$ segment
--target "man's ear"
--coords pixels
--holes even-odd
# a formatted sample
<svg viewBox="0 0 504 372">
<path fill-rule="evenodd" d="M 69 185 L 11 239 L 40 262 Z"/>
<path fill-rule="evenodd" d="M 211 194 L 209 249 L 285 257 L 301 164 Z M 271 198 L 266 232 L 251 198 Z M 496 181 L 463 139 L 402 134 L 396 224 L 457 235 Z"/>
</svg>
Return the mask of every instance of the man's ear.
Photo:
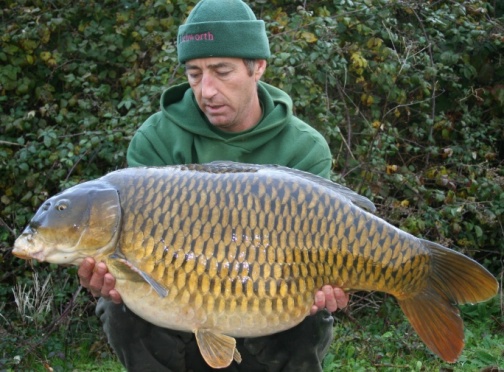
<svg viewBox="0 0 504 372">
<path fill-rule="evenodd" d="M 256 61 L 255 66 L 255 71 L 254 73 L 256 82 L 260 80 L 266 69 L 267 65 L 267 61 L 264 59 L 260 59 Z"/>
</svg>

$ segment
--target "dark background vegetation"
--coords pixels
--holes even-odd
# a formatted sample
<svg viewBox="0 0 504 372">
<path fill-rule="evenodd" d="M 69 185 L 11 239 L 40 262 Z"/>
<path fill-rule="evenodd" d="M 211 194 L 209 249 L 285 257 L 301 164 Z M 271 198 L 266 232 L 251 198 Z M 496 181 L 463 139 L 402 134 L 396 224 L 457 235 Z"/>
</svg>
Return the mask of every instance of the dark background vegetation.
<svg viewBox="0 0 504 372">
<path fill-rule="evenodd" d="M 501 0 L 439 1 L 336 0 L 332 1 L 257 0 L 249 2 L 258 16 L 266 21 L 273 54 L 264 80 L 287 91 L 293 97 L 296 114 L 317 128 L 328 140 L 334 155 L 334 180 L 344 184 L 375 201 L 380 216 L 410 233 L 455 248 L 485 265 L 502 283 L 504 260 L 504 4 Z M 75 270 L 35 264 L 41 278 L 34 278 L 32 266 L 12 257 L 10 251 L 15 237 L 20 233 L 42 201 L 65 188 L 125 166 L 125 152 L 132 134 L 148 116 L 158 110 L 160 93 L 168 86 L 184 81 L 183 71 L 176 58 L 176 31 L 197 0 L 83 0 L 69 1 L 3 0 L 0 7 L 0 371 L 31 356 L 40 361 L 64 356 L 68 348 L 81 348 L 94 357 L 108 357 L 93 312 L 93 301 L 86 292 L 78 293 Z M 495 302 L 496 311 L 487 314 L 497 332 L 503 332 L 502 303 Z M 54 332 L 61 336 L 43 351 L 38 350 Z"/>
</svg>

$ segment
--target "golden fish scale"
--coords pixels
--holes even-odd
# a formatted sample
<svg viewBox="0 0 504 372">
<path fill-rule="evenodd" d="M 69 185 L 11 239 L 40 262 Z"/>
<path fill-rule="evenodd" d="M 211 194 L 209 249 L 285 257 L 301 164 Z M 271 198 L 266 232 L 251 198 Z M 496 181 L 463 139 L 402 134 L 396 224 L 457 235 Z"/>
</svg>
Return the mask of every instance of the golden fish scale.
<svg viewBox="0 0 504 372">
<path fill-rule="evenodd" d="M 131 262 L 169 290 L 166 300 L 178 306 L 187 306 L 211 325 L 224 322 L 231 328 L 249 323 L 250 327 L 267 329 L 293 320 L 300 321 L 309 311 L 316 290 L 326 283 L 353 289 L 386 291 L 399 298 L 417 292 L 428 274 L 430 257 L 419 241 L 356 207 L 333 192 L 312 183 L 285 181 L 254 173 L 246 174 L 219 174 L 204 172 L 177 172 L 168 177 L 156 178 L 152 176 L 123 180 L 117 177 L 112 182 L 120 183 L 121 202 L 124 212 L 120 249 Z"/>
</svg>

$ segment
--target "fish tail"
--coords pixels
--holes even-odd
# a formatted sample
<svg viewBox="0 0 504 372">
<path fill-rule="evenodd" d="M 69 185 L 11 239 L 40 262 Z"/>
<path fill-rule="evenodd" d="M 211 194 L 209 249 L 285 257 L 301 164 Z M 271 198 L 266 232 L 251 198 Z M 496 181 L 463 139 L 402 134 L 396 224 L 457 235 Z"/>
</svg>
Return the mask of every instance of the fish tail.
<svg viewBox="0 0 504 372">
<path fill-rule="evenodd" d="M 410 297 L 399 297 L 398 301 L 403 311 L 420 337 L 432 351 L 446 361 L 452 363 L 457 360 L 464 346 L 463 322 L 455 305 L 481 302 L 489 299 L 497 294 L 498 288 L 497 280 L 483 267 L 473 260 L 457 252 L 432 242 L 422 240 L 423 244 L 432 252 L 432 271 L 423 290 Z"/>
</svg>

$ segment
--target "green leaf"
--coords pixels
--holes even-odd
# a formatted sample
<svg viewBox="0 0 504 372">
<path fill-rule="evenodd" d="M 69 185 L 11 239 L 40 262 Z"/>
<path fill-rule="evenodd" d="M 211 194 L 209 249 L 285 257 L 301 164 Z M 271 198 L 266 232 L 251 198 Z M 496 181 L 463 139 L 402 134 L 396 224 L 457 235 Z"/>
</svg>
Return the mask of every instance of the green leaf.
<svg viewBox="0 0 504 372">
<path fill-rule="evenodd" d="M 483 235 L 483 231 L 480 226 L 476 225 L 477 226 L 474 226 L 475 233 L 478 238 L 481 238 Z"/>
</svg>

